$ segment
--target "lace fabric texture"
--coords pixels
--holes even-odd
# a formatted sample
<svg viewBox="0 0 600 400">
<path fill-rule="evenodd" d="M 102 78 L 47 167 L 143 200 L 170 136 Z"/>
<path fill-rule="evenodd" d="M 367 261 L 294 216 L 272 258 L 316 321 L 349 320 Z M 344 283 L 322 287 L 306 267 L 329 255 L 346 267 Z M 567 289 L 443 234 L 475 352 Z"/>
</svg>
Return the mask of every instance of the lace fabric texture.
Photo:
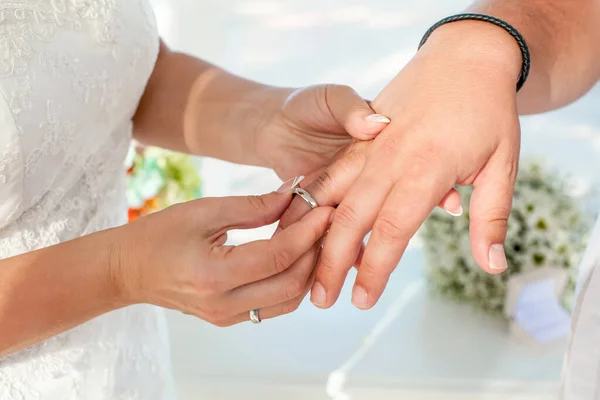
<svg viewBox="0 0 600 400">
<path fill-rule="evenodd" d="M 147 0 L 0 0 L 0 177 L 0 259 L 21 254 L 125 223 L 126 215 L 124 159 L 131 139 L 132 118 L 156 60 L 159 42 L 153 13 Z M 109 313 L 33 347 L 0 360 L 0 400 L 29 399 L 172 399 L 167 336 L 162 312 L 153 306 L 139 305 Z"/>
</svg>

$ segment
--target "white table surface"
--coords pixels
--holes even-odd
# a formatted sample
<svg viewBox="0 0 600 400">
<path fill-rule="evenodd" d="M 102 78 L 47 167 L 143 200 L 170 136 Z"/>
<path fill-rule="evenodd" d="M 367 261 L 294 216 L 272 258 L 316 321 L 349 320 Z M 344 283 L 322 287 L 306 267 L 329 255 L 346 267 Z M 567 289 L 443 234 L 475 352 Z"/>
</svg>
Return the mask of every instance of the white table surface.
<svg viewBox="0 0 600 400">
<path fill-rule="evenodd" d="M 456 392 L 474 394 L 508 393 L 553 396 L 560 374 L 563 342 L 544 347 L 533 347 L 510 335 L 504 322 L 486 317 L 467 307 L 429 296 L 421 278 L 422 257 L 420 249 L 414 248 L 408 251 L 377 307 L 368 312 L 357 311 L 349 302 L 351 284 L 347 285 L 338 303 L 332 310 L 322 311 L 305 302 L 295 314 L 258 325 L 244 324 L 232 328 L 222 329 L 199 323 L 190 317 L 170 314 L 176 373 L 183 391 L 192 393 L 196 390 L 206 390 L 207 386 L 216 393 L 224 393 L 237 385 L 258 390 L 290 387 L 313 388 L 325 397 L 329 377 L 365 344 L 365 340 L 377 324 L 391 315 L 390 322 L 363 356 L 349 372 L 344 392 L 350 393 L 354 390 L 405 390 L 422 393 L 429 390 L 445 394 Z M 415 293 L 407 298 L 407 291 Z"/>
</svg>

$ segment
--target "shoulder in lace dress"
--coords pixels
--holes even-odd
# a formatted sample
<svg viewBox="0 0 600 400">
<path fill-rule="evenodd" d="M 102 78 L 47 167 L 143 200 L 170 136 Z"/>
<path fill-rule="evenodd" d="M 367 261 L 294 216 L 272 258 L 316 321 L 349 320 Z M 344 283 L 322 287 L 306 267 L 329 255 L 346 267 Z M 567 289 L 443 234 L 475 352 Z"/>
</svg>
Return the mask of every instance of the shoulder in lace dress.
<svg viewBox="0 0 600 400">
<path fill-rule="evenodd" d="M 123 161 L 131 138 L 131 120 L 156 60 L 159 42 L 153 13 L 147 0 L 0 0 L 0 259 L 52 245 L 126 222 Z M 140 305 L 109 313 L 34 347 L 0 360 L 0 399 L 172 399 L 167 341 L 162 312 L 151 306 Z"/>
</svg>

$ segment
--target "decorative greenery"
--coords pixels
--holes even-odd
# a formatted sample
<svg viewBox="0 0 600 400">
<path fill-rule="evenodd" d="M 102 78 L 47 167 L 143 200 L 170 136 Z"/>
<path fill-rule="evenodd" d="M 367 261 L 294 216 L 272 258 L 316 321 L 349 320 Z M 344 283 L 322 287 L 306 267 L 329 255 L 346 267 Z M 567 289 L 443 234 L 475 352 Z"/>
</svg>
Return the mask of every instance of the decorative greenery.
<svg viewBox="0 0 600 400">
<path fill-rule="evenodd" d="M 504 308 L 508 277 L 542 267 L 564 268 L 568 270 L 570 278 L 563 300 L 566 307 L 571 308 L 578 263 L 585 247 L 585 236 L 589 231 L 591 218 L 583 210 L 579 202 L 567 195 L 567 181 L 557 174 L 544 169 L 540 163 L 528 162 L 520 169 L 516 184 L 512 210 L 508 224 L 508 232 L 505 248 L 509 269 L 501 275 L 489 275 L 481 270 L 472 257 L 469 236 L 469 204 L 472 191 L 470 187 L 458 188 L 465 211 L 462 217 L 453 217 L 440 210 L 435 211 L 424 225 L 423 234 L 428 266 L 428 277 L 431 287 L 437 292 L 452 299 L 467 302 L 491 314 L 500 315 Z"/>
<path fill-rule="evenodd" d="M 201 183 L 197 168 L 190 156 L 152 147 L 142 147 L 133 142 L 126 161 L 126 167 L 128 172 L 127 181 L 127 197 L 129 205 L 129 220 L 132 221 L 144 215 L 161 210 L 174 204 L 199 198 Z"/>
</svg>

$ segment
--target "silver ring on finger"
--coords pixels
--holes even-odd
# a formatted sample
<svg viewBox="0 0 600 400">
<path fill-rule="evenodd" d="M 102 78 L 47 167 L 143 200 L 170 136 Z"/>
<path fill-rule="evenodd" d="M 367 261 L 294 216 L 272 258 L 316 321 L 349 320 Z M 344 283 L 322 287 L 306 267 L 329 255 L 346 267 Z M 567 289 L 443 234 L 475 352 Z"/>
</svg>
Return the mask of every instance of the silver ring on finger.
<svg viewBox="0 0 600 400">
<path fill-rule="evenodd" d="M 318 207 L 318 203 L 316 201 L 309 192 L 304 189 L 298 187 L 293 190 L 293 194 L 300 196 L 309 206 L 313 209 Z"/>
<path fill-rule="evenodd" d="M 255 324 L 257 324 L 261 323 L 261 319 L 260 318 L 258 309 L 254 309 L 250 311 L 249 310 L 250 321 Z"/>
</svg>

